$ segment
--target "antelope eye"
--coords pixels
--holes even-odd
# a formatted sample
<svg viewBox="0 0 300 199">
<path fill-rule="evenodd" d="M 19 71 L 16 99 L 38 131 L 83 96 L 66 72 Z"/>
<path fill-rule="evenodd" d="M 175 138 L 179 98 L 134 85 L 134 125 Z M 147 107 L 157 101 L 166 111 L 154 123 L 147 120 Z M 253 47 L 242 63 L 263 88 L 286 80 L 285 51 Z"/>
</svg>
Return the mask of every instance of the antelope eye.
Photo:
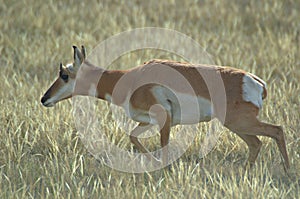
<svg viewBox="0 0 300 199">
<path fill-rule="evenodd" d="M 69 76 L 65 74 L 62 74 L 61 77 L 64 81 L 67 81 Z"/>
</svg>

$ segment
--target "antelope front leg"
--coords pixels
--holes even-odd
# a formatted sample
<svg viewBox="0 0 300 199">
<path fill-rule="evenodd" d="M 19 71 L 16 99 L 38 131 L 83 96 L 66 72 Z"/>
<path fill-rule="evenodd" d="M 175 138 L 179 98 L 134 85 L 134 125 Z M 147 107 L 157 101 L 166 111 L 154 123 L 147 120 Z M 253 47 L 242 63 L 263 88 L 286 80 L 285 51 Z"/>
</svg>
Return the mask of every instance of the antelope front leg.
<svg viewBox="0 0 300 199">
<path fill-rule="evenodd" d="M 138 150 L 145 154 L 145 155 L 149 160 L 154 162 L 156 164 L 160 162 L 160 161 L 155 158 L 139 141 L 138 138 L 138 136 L 148 130 L 152 127 L 152 125 L 147 123 L 140 123 L 131 131 L 130 136 L 130 141 L 136 146 Z"/>
<path fill-rule="evenodd" d="M 168 162 L 168 147 L 170 131 L 170 126 L 171 125 L 167 124 L 160 130 L 161 139 L 162 155 L 162 161 L 163 165 L 166 165 Z"/>
<path fill-rule="evenodd" d="M 171 123 L 170 116 L 167 112 L 165 113 L 166 117 L 164 123 L 165 124 L 160 124 L 160 134 L 161 138 L 162 156 L 162 162 L 164 166 L 167 165 L 168 161 L 168 146 L 170 133 Z"/>
</svg>

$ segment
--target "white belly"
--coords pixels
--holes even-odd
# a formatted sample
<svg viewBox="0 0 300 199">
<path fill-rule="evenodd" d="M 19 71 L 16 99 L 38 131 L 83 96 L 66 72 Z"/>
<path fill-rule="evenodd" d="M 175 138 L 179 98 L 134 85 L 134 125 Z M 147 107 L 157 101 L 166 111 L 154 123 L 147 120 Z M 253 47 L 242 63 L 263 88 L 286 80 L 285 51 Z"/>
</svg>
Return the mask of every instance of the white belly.
<svg viewBox="0 0 300 199">
<path fill-rule="evenodd" d="M 174 123 L 179 124 L 194 124 L 203 121 L 207 121 L 211 120 L 212 113 L 212 109 L 210 101 L 209 101 L 204 98 L 193 96 L 192 96 L 185 94 L 179 94 L 177 93 L 178 98 L 179 96 L 180 102 L 180 106 L 171 107 L 173 108 L 173 117 Z"/>
<path fill-rule="evenodd" d="M 213 114 L 212 106 L 210 101 L 204 98 L 199 96 L 195 96 L 188 94 L 176 92 L 172 92 L 166 88 L 157 86 L 153 89 L 155 96 L 159 103 L 163 106 L 168 110 L 170 109 L 172 115 L 173 125 L 178 124 L 193 124 L 198 123 L 204 121 L 210 121 Z"/>
<path fill-rule="evenodd" d="M 198 96 L 193 96 L 188 94 L 176 92 L 172 92 L 164 87 L 157 86 L 152 88 L 153 93 L 156 99 L 158 104 L 163 105 L 164 109 L 171 113 L 172 121 L 172 125 L 181 124 L 194 124 L 205 121 L 209 121 L 212 119 L 213 111 L 210 101 L 202 97 Z M 155 124 L 159 124 L 156 120 L 156 115 L 150 111 L 142 110 L 136 110 L 132 108 L 129 102 L 129 95 L 121 106 L 124 110 L 126 115 L 130 118 L 136 121 L 146 123 Z"/>
</svg>

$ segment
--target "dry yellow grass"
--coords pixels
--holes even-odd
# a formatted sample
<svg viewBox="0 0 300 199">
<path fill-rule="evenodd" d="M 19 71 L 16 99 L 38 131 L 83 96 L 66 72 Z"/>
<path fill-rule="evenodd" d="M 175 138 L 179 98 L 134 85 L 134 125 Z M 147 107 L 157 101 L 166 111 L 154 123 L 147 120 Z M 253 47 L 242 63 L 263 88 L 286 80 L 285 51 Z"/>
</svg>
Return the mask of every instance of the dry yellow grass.
<svg viewBox="0 0 300 199">
<path fill-rule="evenodd" d="M 146 198 L 297 198 L 300 194 L 300 141 L 299 137 L 300 121 L 299 107 L 300 79 L 300 4 L 297 0 L 281 1 L 162 1 L 150 1 L 146 3 L 138 1 L 100 1 L 20 1 L 0 0 L 0 100 L 1 104 L 0 115 L 0 198 Z M 263 146 L 254 168 L 249 172 L 244 170 L 244 163 L 247 157 L 247 147 L 240 139 L 227 131 L 223 133 L 214 150 L 202 160 L 198 157 L 199 143 L 195 142 L 184 156 L 173 165 L 172 171 L 164 170 L 143 174 L 132 174 L 119 172 L 111 169 L 95 159 L 87 152 L 77 136 L 73 118 L 71 113 L 72 105 L 66 101 L 49 110 L 40 105 L 40 97 L 56 76 L 59 62 L 65 63 L 72 59 L 72 44 L 85 45 L 88 51 L 105 39 L 117 33 L 135 28 L 148 26 L 171 28 L 188 35 L 197 41 L 210 53 L 217 64 L 234 66 L 255 73 L 268 83 L 268 96 L 260 116 L 263 120 L 283 125 L 286 134 L 288 151 L 291 163 L 291 168 L 288 176 L 284 174 L 276 144 L 268 138 L 262 138 Z M 165 58 L 176 59 L 174 56 L 152 51 L 136 52 L 125 56 L 114 64 L 127 69 L 151 58 Z M 114 139 L 121 140 L 129 145 L 129 141 L 122 138 L 123 134 L 112 132 L 116 134 Z M 114 121 L 107 120 L 108 132 Z M 146 142 L 156 146 L 157 140 L 153 139 Z M 201 139 L 200 134 L 196 141 Z"/>
</svg>

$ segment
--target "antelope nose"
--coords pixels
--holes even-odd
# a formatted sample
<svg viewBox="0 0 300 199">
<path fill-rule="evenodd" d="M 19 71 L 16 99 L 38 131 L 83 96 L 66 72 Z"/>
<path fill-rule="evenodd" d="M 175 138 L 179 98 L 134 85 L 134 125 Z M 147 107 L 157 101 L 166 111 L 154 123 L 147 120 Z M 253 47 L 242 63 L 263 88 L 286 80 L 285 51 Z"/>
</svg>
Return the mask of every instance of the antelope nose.
<svg viewBox="0 0 300 199">
<path fill-rule="evenodd" d="M 44 95 L 41 99 L 41 103 L 44 104 L 44 103 L 46 100 L 46 99 Z"/>
</svg>

